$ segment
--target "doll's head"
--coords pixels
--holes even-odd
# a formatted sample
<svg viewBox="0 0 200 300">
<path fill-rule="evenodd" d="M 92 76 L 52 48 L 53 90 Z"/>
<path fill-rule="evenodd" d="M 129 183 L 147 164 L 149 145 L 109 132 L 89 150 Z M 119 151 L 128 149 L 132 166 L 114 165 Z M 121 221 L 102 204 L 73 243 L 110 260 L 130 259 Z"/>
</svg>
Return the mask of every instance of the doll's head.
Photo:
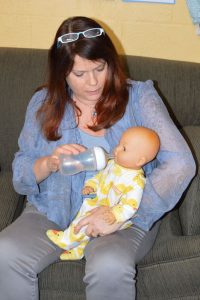
<svg viewBox="0 0 200 300">
<path fill-rule="evenodd" d="M 137 170 L 149 162 L 154 159 L 159 150 L 160 144 L 160 140 L 156 132 L 148 128 L 142 127 L 131 127 L 125 131 L 122 135 L 119 143 L 114 151 L 114 159 L 116 163 L 123 167 Z"/>
</svg>

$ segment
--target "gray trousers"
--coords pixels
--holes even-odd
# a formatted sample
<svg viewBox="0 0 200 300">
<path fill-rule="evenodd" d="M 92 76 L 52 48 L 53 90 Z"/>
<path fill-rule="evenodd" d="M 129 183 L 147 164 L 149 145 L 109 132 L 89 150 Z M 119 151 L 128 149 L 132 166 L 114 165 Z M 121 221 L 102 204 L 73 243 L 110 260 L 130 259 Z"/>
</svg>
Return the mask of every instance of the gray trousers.
<svg viewBox="0 0 200 300">
<path fill-rule="evenodd" d="M 0 233 L 0 300 L 38 300 L 39 298 L 37 274 L 49 265 L 58 259 L 62 250 L 53 245 L 46 236 L 46 230 L 54 228 L 59 229 L 54 223 L 50 221 L 33 207 L 28 206 L 17 220 Z M 87 296 L 87 300 L 115 300 L 120 299 L 127 300 L 131 300 L 135 299 L 135 266 L 140 259 L 147 253 L 152 246 L 159 226 L 155 226 L 152 230 L 147 232 L 135 227 L 119 231 L 111 235 L 94 239 L 90 241 L 85 251 L 86 261 L 86 274 L 84 280 L 87 285 L 86 292 Z"/>
</svg>

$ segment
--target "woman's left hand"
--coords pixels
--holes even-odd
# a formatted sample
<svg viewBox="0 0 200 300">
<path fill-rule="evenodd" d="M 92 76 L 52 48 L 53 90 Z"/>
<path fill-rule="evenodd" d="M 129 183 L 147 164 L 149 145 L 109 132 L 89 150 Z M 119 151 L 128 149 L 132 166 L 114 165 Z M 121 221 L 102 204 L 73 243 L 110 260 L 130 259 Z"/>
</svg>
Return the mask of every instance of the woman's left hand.
<svg viewBox="0 0 200 300">
<path fill-rule="evenodd" d="M 100 206 L 90 211 L 90 215 L 84 218 L 76 225 L 75 230 L 75 234 L 77 234 L 81 229 L 83 227 L 87 226 L 85 231 L 86 235 L 93 237 L 102 236 L 109 234 L 116 231 L 117 230 L 121 227 L 123 223 L 117 223 L 115 222 L 111 224 L 112 223 L 107 222 L 105 216 L 110 212 L 112 215 L 111 209 L 110 207 L 104 206 Z"/>
</svg>

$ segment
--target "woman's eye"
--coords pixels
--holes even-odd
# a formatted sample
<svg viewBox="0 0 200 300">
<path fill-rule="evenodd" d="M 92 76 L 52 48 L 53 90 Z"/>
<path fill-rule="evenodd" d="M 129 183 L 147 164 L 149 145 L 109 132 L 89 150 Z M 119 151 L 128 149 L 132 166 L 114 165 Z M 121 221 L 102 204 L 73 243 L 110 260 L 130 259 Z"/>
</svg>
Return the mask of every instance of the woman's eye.
<svg viewBox="0 0 200 300">
<path fill-rule="evenodd" d="M 73 73 L 76 77 L 80 77 L 83 76 L 84 73 L 83 72 L 77 73 L 78 72 L 73 72 Z"/>
<path fill-rule="evenodd" d="M 100 72 L 104 70 L 105 66 L 105 64 L 104 64 L 96 69 L 98 70 L 96 71 Z"/>
<path fill-rule="evenodd" d="M 123 147 L 123 151 L 126 151 L 126 147 L 124 145 Z"/>
</svg>

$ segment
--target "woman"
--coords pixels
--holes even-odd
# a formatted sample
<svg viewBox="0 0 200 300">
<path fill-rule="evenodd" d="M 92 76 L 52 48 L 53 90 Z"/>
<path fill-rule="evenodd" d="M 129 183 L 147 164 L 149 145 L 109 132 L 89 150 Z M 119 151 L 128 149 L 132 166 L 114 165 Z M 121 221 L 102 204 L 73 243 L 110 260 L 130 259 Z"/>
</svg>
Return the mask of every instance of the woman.
<svg viewBox="0 0 200 300">
<path fill-rule="evenodd" d="M 107 224 L 103 221 L 104 207 L 98 208 L 79 224 L 79 228 L 87 224 L 87 234 L 92 237 L 101 236 L 92 240 L 85 249 L 86 265 L 85 283 L 87 300 L 118 299 L 131 300 L 135 299 L 135 265 L 152 247 L 159 226 L 157 220 L 175 205 L 195 173 L 195 165 L 188 146 L 174 125 L 165 107 L 154 88 L 151 81 L 143 82 L 127 81 L 115 49 L 106 32 L 94 20 L 82 17 L 74 17 L 63 22 L 58 30 L 53 44 L 49 52 L 49 78 L 46 86 L 35 93 L 29 104 L 23 129 L 19 138 L 19 149 L 13 163 L 13 181 L 16 191 L 27 196 L 28 204 L 22 215 L 12 224 L 0 233 L 0 287 L 2 299 L 16 299 L 39 300 L 37 274 L 60 257 L 60 250 L 47 239 L 46 230 L 50 228 L 64 229 L 74 218 L 82 203 L 81 190 L 86 179 L 94 174 L 83 172 L 73 176 L 63 176 L 59 171 L 59 153 L 78 153 L 94 145 L 101 145 L 110 153 L 117 144 L 123 131 L 129 127 L 138 125 L 151 128 L 157 132 L 161 141 L 161 147 L 156 160 L 145 167 L 145 172 L 147 179 L 142 201 L 138 212 L 133 221 L 133 226 L 125 230 L 117 231 L 117 226 Z"/>
</svg>

